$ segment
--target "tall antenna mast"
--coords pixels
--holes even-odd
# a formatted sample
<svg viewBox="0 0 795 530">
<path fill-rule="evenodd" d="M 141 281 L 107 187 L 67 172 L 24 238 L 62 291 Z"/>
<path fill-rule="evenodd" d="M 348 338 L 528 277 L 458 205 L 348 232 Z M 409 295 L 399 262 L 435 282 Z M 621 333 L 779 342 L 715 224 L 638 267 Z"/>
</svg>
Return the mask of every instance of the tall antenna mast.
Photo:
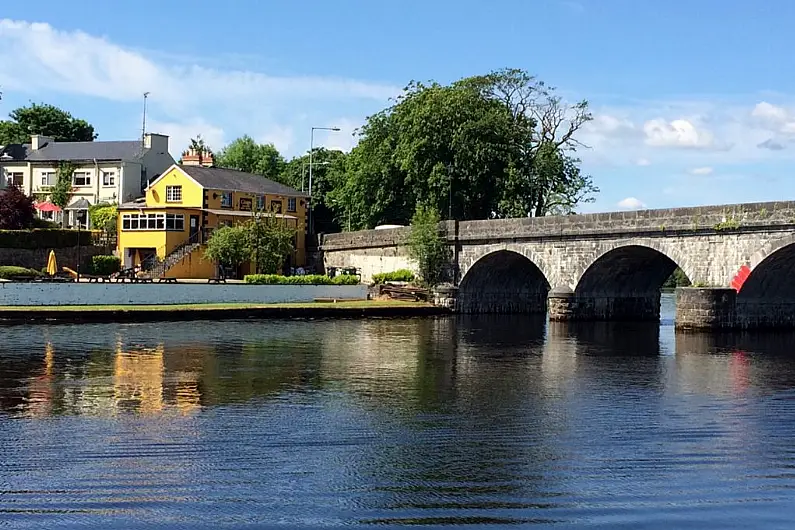
<svg viewBox="0 0 795 530">
<path fill-rule="evenodd" d="M 144 92 L 143 95 L 143 112 L 142 135 L 142 142 L 146 141 L 145 140 L 146 130 L 146 111 L 147 99 L 150 92 Z"/>
</svg>

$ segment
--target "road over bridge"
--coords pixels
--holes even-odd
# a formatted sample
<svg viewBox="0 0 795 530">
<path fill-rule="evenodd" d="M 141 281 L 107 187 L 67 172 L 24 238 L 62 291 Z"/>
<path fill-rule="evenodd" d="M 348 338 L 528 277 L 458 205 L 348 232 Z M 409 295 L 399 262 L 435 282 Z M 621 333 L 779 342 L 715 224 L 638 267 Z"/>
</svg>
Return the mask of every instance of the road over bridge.
<svg viewBox="0 0 795 530">
<path fill-rule="evenodd" d="M 448 291 L 457 311 L 467 313 L 532 313 L 549 311 L 552 320 L 645 320 L 660 319 L 660 287 L 678 265 L 698 289 L 680 290 L 677 305 L 678 327 L 795 327 L 795 202 L 772 202 L 548 217 L 475 221 L 447 221 L 441 226 L 450 247 L 449 279 L 452 286 Z M 398 228 L 325 235 L 321 242 L 325 266 L 351 266 L 360 268 L 366 281 L 375 273 L 412 267 L 405 244 L 409 228 Z"/>
</svg>

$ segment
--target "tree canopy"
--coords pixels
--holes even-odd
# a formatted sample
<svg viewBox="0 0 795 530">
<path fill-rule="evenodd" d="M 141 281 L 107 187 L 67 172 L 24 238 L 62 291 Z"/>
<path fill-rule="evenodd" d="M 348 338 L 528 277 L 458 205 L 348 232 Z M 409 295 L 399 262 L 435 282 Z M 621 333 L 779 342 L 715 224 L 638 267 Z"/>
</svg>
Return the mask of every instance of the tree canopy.
<svg viewBox="0 0 795 530">
<path fill-rule="evenodd" d="M 271 144 L 257 144 L 249 135 L 244 135 L 223 148 L 215 157 L 215 164 L 219 167 L 229 168 L 260 175 L 278 182 L 283 182 L 284 159 L 276 148 Z"/>
<path fill-rule="evenodd" d="M 10 120 L 0 121 L 0 145 L 29 142 L 31 135 L 38 134 L 50 137 L 57 141 L 93 141 L 97 136 L 92 125 L 84 120 L 73 117 L 70 113 L 52 105 L 34 103 L 29 106 L 17 108 L 9 114 Z"/>
<path fill-rule="evenodd" d="M 27 196 L 17 186 L 11 186 L 6 189 L 0 190 L 0 229 L 9 230 L 16 230 L 28 228 L 32 226 L 35 218 L 35 211 L 32 198 Z"/>
</svg>

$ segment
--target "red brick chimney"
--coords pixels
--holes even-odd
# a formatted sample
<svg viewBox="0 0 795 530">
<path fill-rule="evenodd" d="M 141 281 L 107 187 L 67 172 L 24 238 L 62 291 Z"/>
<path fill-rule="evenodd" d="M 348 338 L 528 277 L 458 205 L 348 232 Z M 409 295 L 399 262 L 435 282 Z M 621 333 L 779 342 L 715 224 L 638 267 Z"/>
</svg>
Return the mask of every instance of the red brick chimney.
<svg viewBox="0 0 795 530">
<path fill-rule="evenodd" d="M 181 165 L 195 166 L 212 167 L 214 166 L 214 155 L 207 149 L 197 151 L 193 148 L 189 148 L 182 153 L 181 158 Z"/>
</svg>

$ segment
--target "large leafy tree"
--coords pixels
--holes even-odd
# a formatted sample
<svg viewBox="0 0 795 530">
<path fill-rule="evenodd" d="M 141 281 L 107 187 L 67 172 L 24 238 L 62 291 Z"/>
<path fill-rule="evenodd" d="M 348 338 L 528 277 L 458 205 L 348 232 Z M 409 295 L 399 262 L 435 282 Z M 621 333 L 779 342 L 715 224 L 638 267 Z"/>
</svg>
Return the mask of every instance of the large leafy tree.
<svg viewBox="0 0 795 530">
<path fill-rule="evenodd" d="M 34 221 L 35 215 L 35 211 L 32 198 L 27 196 L 18 188 L 13 185 L 8 188 L 0 191 L 0 229 L 9 230 L 17 230 L 31 227 Z"/>
<path fill-rule="evenodd" d="M 249 136 L 245 135 L 235 140 L 221 150 L 215 157 L 216 166 L 244 171 L 249 173 L 258 174 L 275 181 L 282 181 L 282 172 L 284 168 L 285 162 L 278 150 L 271 144 L 258 144 Z"/>
<path fill-rule="evenodd" d="M 346 219 L 335 219 L 335 211 L 339 210 L 340 217 L 344 216 L 341 210 L 330 196 L 332 191 L 345 184 L 346 172 L 346 154 L 338 150 L 329 150 L 318 146 L 312 153 L 312 205 L 313 223 L 316 232 L 330 233 L 339 231 L 341 227 L 346 226 Z M 309 193 L 309 153 L 292 159 L 286 163 L 282 172 L 282 182 L 294 188 Z"/>
<path fill-rule="evenodd" d="M 577 132 L 592 118 L 586 101 L 568 105 L 551 89 L 522 70 L 504 69 L 486 75 L 463 79 L 450 85 L 411 83 L 392 106 L 370 117 L 359 132 L 359 143 L 346 160 L 344 177 L 326 197 L 341 227 L 368 228 L 383 223 L 407 224 L 420 203 L 432 208 L 443 216 L 459 219 L 538 216 L 554 213 L 570 213 L 597 191 L 590 177 L 581 173 L 574 151 L 582 145 L 577 139 Z"/>
<path fill-rule="evenodd" d="M 30 135 L 37 134 L 51 137 L 57 141 L 93 141 L 97 136 L 92 125 L 82 119 L 75 118 L 68 112 L 49 104 L 33 104 L 29 106 L 17 108 L 10 113 L 10 120 L 0 121 L 0 145 L 5 145 L 13 143 L 25 143 L 30 141 Z"/>
<path fill-rule="evenodd" d="M 444 238 L 440 232 L 440 217 L 437 211 L 430 207 L 419 205 L 411 221 L 411 230 L 408 242 L 409 256 L 416 261 L 420 278 L 422 282 L 430 286 L 438 285 L 443 279 L 446 266 L 449 261 L 449 249 Z"/>
<path fill-rule="evenodd" d="M 227 267 L 236 268 L 249 259 L 251 255 L 249 233 L 247 229 L 244 225 L 238 225 L 236 226 L 227 226 L 216 229 L 208 241 L 204 254 L 205 258 L 218 262 L 222 266 Z"/>
<path fill-rule="evenodd" d="M 296 230 L 288 226 L 281 220 L 272 215 L 261 215 L 248 222 L 246 226 L 249 236 L 249 248 L 252 260 L 256 265 L 256 273 L 275 274 L 280 272 L 287 258 L 295 248 L 294 241 Z"/>
</svg>

